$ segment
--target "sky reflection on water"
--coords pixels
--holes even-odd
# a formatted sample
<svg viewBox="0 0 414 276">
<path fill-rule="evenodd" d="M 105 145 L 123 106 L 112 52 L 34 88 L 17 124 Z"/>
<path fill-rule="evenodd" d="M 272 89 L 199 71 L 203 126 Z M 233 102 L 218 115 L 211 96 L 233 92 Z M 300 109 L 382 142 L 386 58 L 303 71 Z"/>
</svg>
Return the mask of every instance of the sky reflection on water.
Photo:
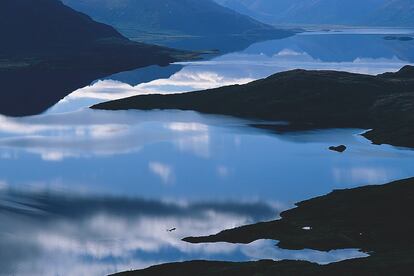
<svg viewBox="0 0 414 276">
<path fill-rule="evenodd" d="M 62 114 L 46 114 L 41 116 L 21 118 L 2 118 L 0 141 L 0 156 L 1 180 L 15 187 L 39 185 L 46 187 L 64 187 L 103 193 L 152 197 L 217 198 L 260 198 L 279 201 L 289 205 L 296 201 L 328 192 L 334 188 L 384 182 L 410 175 L 414 158 L 414 152 L 389 146 L 376 146 L 358 135 L 363 130 L 328 130 L 278 135 L 249 127 L 246 121 L 220 116 L 204 115 L 189 111 L 131 111 L 109 112 L 84 109 L 80 111 Z M 350 149 L 342 155 L 327 150 L 330 145 L 346 144 Z"/>
<path fill-rule="evenodd" d="M 288 258 L 293 259 L 300 258 L 324 263 L 365 255 L 354 250 L 341 250 L 327 253 L 310 250 L 296 251 L 276 249 L 274 241 L 260 241 L 247 245 L 210 244 L 204 245 L 192 245 L 179 240 L 187 235 L 198 235 L 264 219 L 276 218 L 278 211 L 277 207 L 262 202 L 179 202 L 120 197 L 99 197 L 87 195 L 64 194 L 57 192 L 26 191 L 18 192 L 4 188 L 0 193 L 0 218 L 2 222 L 2 232 L 0 236 L 0 245 L 3 249 L 0 254 L 1 275 L 29 275 L 102 275 L 132 268 L 141 268 L 158 263 L 188 259 L 219 259 L 233 261 L 242 261 L 265 258 L 283 259 Z M 173 232 L 167 232 L 172 227 L 178 228 Z"/>
</svg>

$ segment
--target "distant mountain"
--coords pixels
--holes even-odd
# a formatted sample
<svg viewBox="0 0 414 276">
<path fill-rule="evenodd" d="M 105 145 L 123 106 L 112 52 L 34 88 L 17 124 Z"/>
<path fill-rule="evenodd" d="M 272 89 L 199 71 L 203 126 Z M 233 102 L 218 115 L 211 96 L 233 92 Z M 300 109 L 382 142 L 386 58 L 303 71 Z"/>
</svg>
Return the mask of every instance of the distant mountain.
<svg viewBox="0 0 414 276">
<path fill-rule="evenodd" d="M 156 64 L 164 65 L 176 60 L 171 56 L 179 53 L 170 49 L 133 42 L 124 37 L 113 28 L 107 25 L 95 22 L 91 18 L 64 5 L 58 0 L 1 0 L 0 5 L 0 82 L 2 86 L 0 97 L 0 113 L 12 115 L 27 115 L 41 112 L 75 89 L 88 84 L 94 79 L 118 72 L 149 65 Z"/>
<path fill-rule="evenodd" d="M 414 26 L 414 0 L 365 0 L 361 1 L 353 0 L 254 0 L 214 0 L 218 3 L 242 13 L 271 24 L 327 24 L 381 26 Z"/>
<path fill-rule="evenodd" d="M 270 26 L 217 4 L 212 0 L 104 0 L 61 0 L 67 5 L 77 10 L 87 14 L 97 21 L 112 25 L 123 34 L 131 38 L 135 38 L 147 34 L 158 35 L 181 36 L 215 36 L 249 34 L 286 34 L 285 31 L 276 30 Z"/>
</svg>

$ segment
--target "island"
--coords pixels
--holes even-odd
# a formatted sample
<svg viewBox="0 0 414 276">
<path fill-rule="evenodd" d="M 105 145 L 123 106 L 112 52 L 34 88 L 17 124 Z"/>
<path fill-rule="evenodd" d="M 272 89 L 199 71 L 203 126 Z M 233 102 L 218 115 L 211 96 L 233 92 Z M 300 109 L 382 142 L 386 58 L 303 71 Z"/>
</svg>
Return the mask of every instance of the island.
<svg viewBox="0 0 414 276">
<path fill-rule="evenodd" d="M 344 145 L 341 145 L 337 146 L 333 146 L 329 147 L 329 150 L 334 151 L 341 153 L 345 152 L 347 149 L 348 148 Z"/>
</svg>

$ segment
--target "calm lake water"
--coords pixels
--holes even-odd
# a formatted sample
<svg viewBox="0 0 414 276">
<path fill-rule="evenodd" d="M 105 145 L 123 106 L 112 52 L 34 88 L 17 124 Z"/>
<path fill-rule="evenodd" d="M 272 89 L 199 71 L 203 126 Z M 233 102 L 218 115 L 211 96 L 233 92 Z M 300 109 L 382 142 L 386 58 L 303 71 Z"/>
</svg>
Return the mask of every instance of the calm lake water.
<svg viewBox="0 0 414 276">
<path fill-rule="evenodd" d="M 404 65 L 414 63 L 414 41 L 384 40 L 384 35 L 395 34 L 401 35 L 412 34 L 412 30 L 348 30 L 342 32 L 308 33 L 284 39 L 257 43 L 244 50 L 202 61 L 175 64 L 162 68 L 155 66 L 114 75 L 77 90 L 42 115 L 19 118 L 0 117 L 0 248 L 5 249 L 0 251 L 0 275 L 100 275 L 167 262 L 200 259 L 242 261 L 266 258 L 279 259 L 303 259 L 325 263 L 364 255 L 355 249 L 330 252 L 282 250 L 274 246 L 276 241 L 260 241 L 247 245 L 212 244 L 206 245 L 192 245 L 180 241 L 184 236 L 209 234 L 240 225 L 277 218 L 280 211 L 292 207 L 295 202 L 327 193 L 334 189 L 381 183 L 412 176 L 414 172 L 414 151 L 385 145 L 375 146 L 359 135 L 364 129 L 336 129 L 284 134 L 277 134 L 249 127 L 250 121 L 227 117 L 179 111 L 100 111 L 87 109 L 91 104 L 137 94 L 170 93 L 198 90 L 237 83 L 244 83 L 282 71 L 296 68 L 341 70 L 374 74 L 397 70 Z M 328 146 L 346 144 L 350 149 L 342 154 L 329 151 Z"/>
</svg>

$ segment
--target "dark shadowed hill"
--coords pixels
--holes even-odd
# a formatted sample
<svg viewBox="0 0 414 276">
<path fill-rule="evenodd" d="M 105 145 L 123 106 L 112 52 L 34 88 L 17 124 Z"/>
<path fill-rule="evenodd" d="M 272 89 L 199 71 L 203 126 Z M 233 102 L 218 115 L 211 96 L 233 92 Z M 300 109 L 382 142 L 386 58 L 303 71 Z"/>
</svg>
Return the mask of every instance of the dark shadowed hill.
<svg viewBox="0 0 414 276">
<path fill-rule="evenodd" d="M 169 49 L 133 42 L 124 37 L 111 27 L 94 21 L 89 17 L 64 5 L 58 0 L 2 0 L 0 4 L 0 80 L 1 84 L 0 105 L 0 113 L 11 115 L 26 115 L 40 113 L 75 89 L 85 85 L 97 78 L 117 72 L 153 64 L 165 65 L 175 60 L 173 56 L 181 53 Z"/>
<path fill-rule="evenodd" d="M 278 121 L 288 121 L 292 123 L 289 129 L 344 127 L 374 129 L 365 135 L 377 143 L 388 143 L 393 145 L 414 147 L 414 67 L 406 66 L 396 73 L 388 73 L 375 76 L 333 71 L 317 71 L 295 70 L 276 74 L 264 79 L 252 82 L 245 85 L 236 85 L 196 92 L 168 95 L 149 95 L 137 96 L 96 105 L 92 108 L 117 110 L 122 109 L 172 109 L 193 110 L 201 112 Z"/>
<path fill-rule="evenodd" d="M 414 0 L 365 0 L 363 1 L 351 0 L 250 0 L 214 0 L 225 6 L 268 23 L 297 24 L 330 24 L 353 25 L 378 26 L 388 26 L 392 27 L 405 26 L 414 26 Z"/>
<path fill-rule="evenodd" d="M 91 18 L 64 5 L 58 0 L 3 0 L 0 5 L 0 33 L 2 40 L 0 47 L 0 56 L 2 60 L 16 58 L 28 58 L 32 64 L 37 61 L 66 59 L 68 57 L 79 59 L 80 56 L 86 60 L 83 65 L 96 66 L 97 59 L 113 59 L 115 54 L 122 64 L 130 58 L 130 63 L 137 63 L 139 57 L 141 63 L 168 63 L 170 50 L 164 48 L 131 42 L 120 34 L 113 28 L 107 25 L 95 22 Z M 107 68 L 119 65 L 118 64 L 102 62 Z M 71 64 L 62 64 L 65 68 Z M 91 65 L 90 61 L 94 61 Z"/>
<path fill-rule="evenodd" d="M 139 37 L 146 34 L 174 36 L 208 36 L 239 35 L 286 36 L 287 31 L 277 30 L 270 26 L 259 22 L 251 18 L 219 5 L 212 0 L 98 0 L 61 0 L 66 4 L 73 8 L 89 15 L 97 21 L 112 25 L 123 34 L 131 38 Z"/>
<path fill-rule="evenodd" d="M 125 41 L 125 40 L 119 33 L 109 26 L 95 22 L 85 15 L 71 9 L 54 0 L 39 0 L 35 1 L 25 0 L 5 0 L 1 2 L 0 17 L 0 32 L 2 39 L 2 43 L 1 48 L 2 52 L 10 52 L 23 53 L 29 51 L 55 51 L 71 47 L 77 48 L 95 43 L 99 40 L 107 39 Z"/>
</svg>

